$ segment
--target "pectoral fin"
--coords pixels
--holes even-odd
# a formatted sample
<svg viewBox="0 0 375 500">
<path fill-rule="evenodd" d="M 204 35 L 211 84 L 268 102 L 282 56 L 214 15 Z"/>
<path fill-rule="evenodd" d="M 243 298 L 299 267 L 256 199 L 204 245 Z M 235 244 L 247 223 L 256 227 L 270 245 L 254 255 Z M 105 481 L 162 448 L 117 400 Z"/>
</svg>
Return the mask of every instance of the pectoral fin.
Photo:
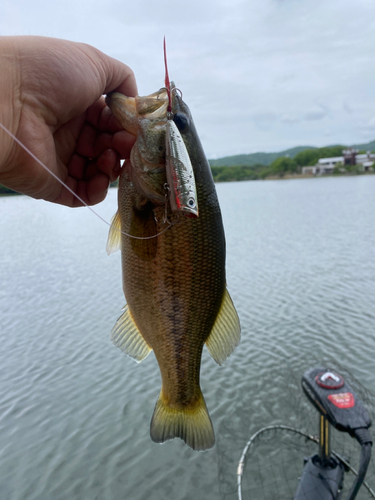
<svg viewBox="0 0 375 500">
<path fill-rule="evenodd" d="M 238 316 L 228 291 L 226 289 L 220 310 L 210 334 L 206 341 L 206 345 L 210 354 L 220 366 L 234 350 L 240 341 L 240 324 Z"/>
<path fill-rule="evenodd" d="M 119 211 L 117 211 L 112 219 L 107 241 L 106 250 L 109 255 L 118 251 L 121 247 L 121 221 Z"/>
<path fill-rule="evenodd" d="M 145 359 L 151 351 L 151 347 L 147 344 L 134 321 L 127 305 L 125 305 L 123 314 L 119 317 L 112 331 L 111 339 L 114 345 L 131 357 L 138 363 Z"/>
</svg>

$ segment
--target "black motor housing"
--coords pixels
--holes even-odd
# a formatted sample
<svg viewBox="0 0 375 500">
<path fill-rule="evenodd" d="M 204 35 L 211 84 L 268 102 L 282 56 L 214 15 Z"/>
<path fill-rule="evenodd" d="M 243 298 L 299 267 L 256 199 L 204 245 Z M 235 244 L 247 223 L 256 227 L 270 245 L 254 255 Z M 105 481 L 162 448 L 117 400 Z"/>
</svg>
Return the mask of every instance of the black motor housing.
<svg viewBox="0 0 375 500">
<path fill-rule="evenodd" d="M 308 398 L 322 415 L 337 429 L 348 433 L 353 436 L 356 429 L 367 428 L 372 424 L 368 413 L 363 404 L 349 384 L 343 377 L 329 368 L 318 367 L 307 370 L 302 377 L 302 387 L 305 393 Z"/>
<path fill-rule="evenodd" d="M 302 476 L 299 482 L 297 490 L 293 500 L 333 500 L 331 499 L 340 500 L 341 497 L 340 492 L 343 486 L 344 472 L 344 468 L 342 464 L 335 459 L 331 458 L 329 466 L 321 464 L 318 455 L 315 455 L 307 460 L 304 467 Z"/>
</svg>

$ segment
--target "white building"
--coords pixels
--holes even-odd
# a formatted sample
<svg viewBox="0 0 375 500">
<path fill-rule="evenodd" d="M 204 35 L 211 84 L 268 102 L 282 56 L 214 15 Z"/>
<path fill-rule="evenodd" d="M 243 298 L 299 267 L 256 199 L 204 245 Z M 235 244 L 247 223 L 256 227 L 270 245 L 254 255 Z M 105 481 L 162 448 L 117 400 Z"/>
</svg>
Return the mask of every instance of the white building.
<svg viewBox="0 0 375 500">
<path fill-rule="evenodd" d="M 337 162 L 342 162 L 343 157 L 334 157 L 336 158 L 331 158 L 319 159 L 318 164 L 312 166 L 308 166 L 302 167 L 302 174 L 310 174 L 315 175 L 328 174 L 332 174 L 335 166 Z M 330 160 L 328 161 L 322 161 L 324 160 Z"/>
<path fill-rule="evenodd" d="M 315 166 L 310 166 L 302 167 L 302 174 L 310 174 L 315 175 L 328 174 L 332 174 L 336 164 L 340 163 L 343 165 L 361 165 L 363 171 L 368 171 L 373 169 L 373 165 L 375 162 L 375 154 L 368 152 L 364 154 L 358 154 L 357 150 L 351 149 L 352 148 L 343 151 L 343 156 L 327 158 L 321 158 Z"/>
<path fill-rule="evenodd" d="M 365 154 L 357 154 L 356 157 L 356 164 L 359 164 L 363 166 L 363 170 L 366 171 L 371 170 L 373 165 L 375 161 L 375 154 L 369 152 L 369 151 Z"/>
</svg>

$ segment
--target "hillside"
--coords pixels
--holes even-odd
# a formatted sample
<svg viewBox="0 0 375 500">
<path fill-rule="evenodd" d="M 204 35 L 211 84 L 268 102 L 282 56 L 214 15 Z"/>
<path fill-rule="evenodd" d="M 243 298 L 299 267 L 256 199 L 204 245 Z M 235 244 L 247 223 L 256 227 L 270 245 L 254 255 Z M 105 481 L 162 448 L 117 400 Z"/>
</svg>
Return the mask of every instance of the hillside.
<svg viewBox="0 0 375 500">
<path fill-rule="evenodd" d="M 267 153 L 260 152 L 249 154 L 245 154 L 226 157 L 221 158 L 214 160 L 209 160 L 210 166 L 248 166 L 258 164 L 268 165 L 272 163 L 277 158 L 282 156 L 286 156 L 293 157 L 300 152 L 306 149 L 315 149 L 311 146 L 300 146 L 279 152 Z"/>
<path fill-rule="evenodd" d="M 374 151 L 375 151 L 375 140 L 372 141 L 364 144 L 359 144 L 351 146 L 352 147 L 359 150 Z"/>
<path fill-rule="evenodd" d="M 313 146 L 300 146 L 279 152 L 267 153 L 260 152 L 256 153 L 231 156 L 221 158 L 208 161 L 212 167 L 227 166 L 229 167 L 234 166 L 249 166 L 258 164 L 262 164 L 266 166 L 270 165 L 275 160 L 280 157 L 287 156 L 294 158 L 299 153 L 307 149 L 318 149 Z M 368 143 L 351 145 L 354 148 L 360 150 L 366 150 L 375 151 L 375 140 Z M 335 147 L 337 145 L 330 145 L 332 146 L 327 146 L 327 148 Z"/>
<path fill-rule="evenodd" d="M 301 146 L 278 152 L 268 153 L 260 152 L 256 153 L 231 156 L 209 161 L 214 180 L 216 182 L 222 182 L 284 177 L 286 175 L 293 175 L 301 173 L 301 167 L 316 164 L 319 158 L 325 158 L 335 156 L 341 156 L 342 149 L 348 147 L 341 145 L 335 145 L 320 148 L 312 146 Z M 350 146 L 361 151 L 375 151 L 375 140 L 367 143 L 355 144 Z M 18 194 L 0 184 L 0 195 Z M 118 185 L 118 180 L 110 184 L 113 188 Z M 354 171 L 351 166 L 350 174 L 359 173 Z"/>
</svg>

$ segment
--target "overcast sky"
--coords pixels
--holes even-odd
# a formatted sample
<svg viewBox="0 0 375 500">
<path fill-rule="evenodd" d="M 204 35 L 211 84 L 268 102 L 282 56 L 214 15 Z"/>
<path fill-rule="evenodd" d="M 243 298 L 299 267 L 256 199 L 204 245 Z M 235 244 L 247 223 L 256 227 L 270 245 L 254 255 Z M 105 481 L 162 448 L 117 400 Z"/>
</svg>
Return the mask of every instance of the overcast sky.
<svg viewBox="0 0 375 500">
<path fill-rule="evenodd" d="M 191 111 L 208 158 L 261 151 L 278 151 L 300 145 L 320 146 L 337 143 L 351 144 L 375 140 L 375 0 L 184 0 L 61 0 L 0 0 L 0 35 L 17 35 L 26 34 L 50 36 L 88 43 L 126 63 L 135 71 L 140 95 L 152 93 L 164 85 L 163 36 L 166 35 L 170 78 L 175 81 Z"/>
</svg>

